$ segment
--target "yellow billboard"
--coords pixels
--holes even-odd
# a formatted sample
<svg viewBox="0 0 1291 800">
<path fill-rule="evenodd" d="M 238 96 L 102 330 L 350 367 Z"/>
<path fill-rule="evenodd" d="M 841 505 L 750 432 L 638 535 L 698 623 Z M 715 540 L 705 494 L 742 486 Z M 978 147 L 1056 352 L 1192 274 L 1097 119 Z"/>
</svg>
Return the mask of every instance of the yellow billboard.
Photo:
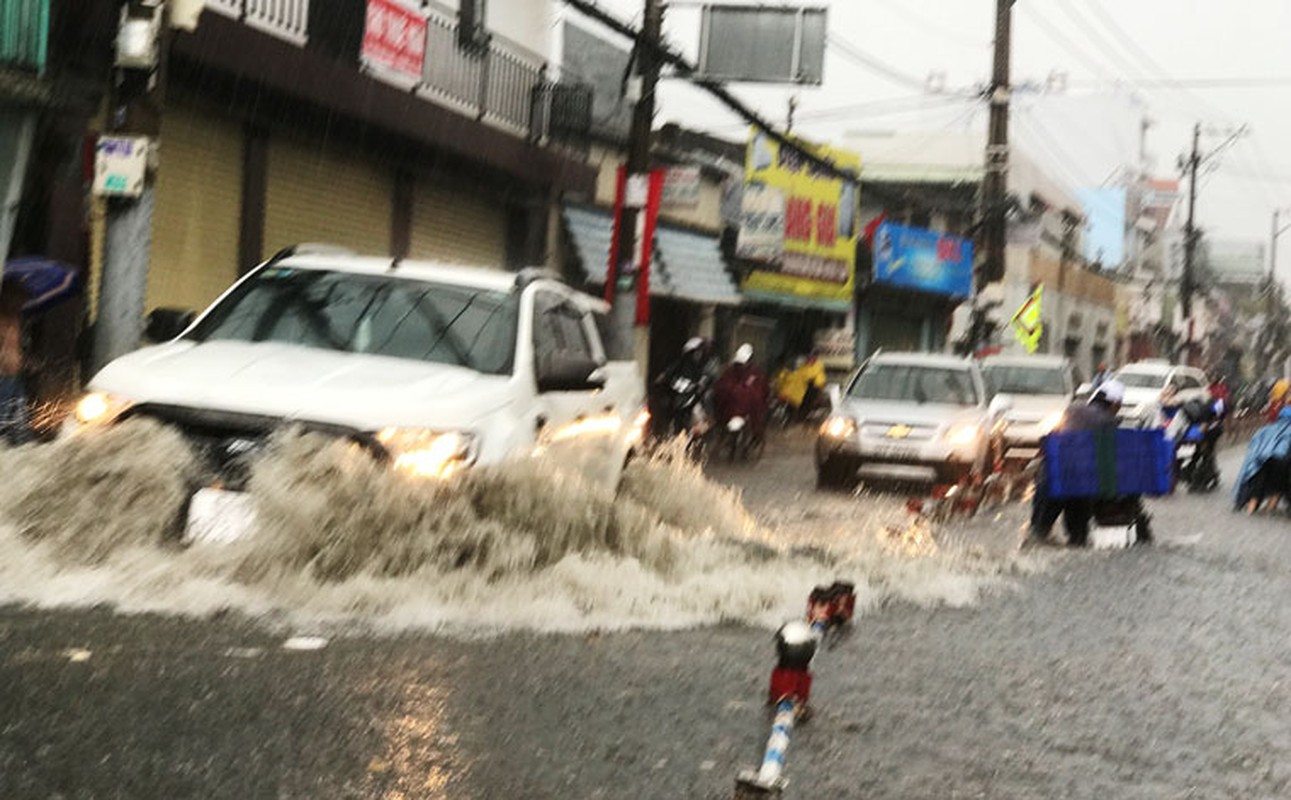
<svg viewBox="0 0 1291 800">
<path fill-rule="evenodd" d="M 858 236 L 859 185 L 824 172 L 794 148 L 784 147 L 756 127 L 751 133 L 746 155 L 745 187 L 737 252 L 740 257 L 758 262 L 760 266 L 748 275 L 741 288 L 750 297 L 844 308 L 851 307 L 855 282 L 855 259 Z M 858 154 L 794 139 L 804 149 L 844 169 L 859 173 L 861 160 Z"/>
</svg>

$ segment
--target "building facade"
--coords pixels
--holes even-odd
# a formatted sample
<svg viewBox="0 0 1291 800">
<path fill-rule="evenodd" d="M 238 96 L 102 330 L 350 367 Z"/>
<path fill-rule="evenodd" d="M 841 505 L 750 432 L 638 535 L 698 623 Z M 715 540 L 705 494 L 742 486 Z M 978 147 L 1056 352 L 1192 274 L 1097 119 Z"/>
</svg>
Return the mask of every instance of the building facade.
<svg viewBox="0 0 1291 800">
<path fill-rule="evenodd" d="M 366 254 L 432 259 L 499 269 L 554 263 L 559 200 L 566 192 L 588 196 L 594 191 L 596 171 L 585 162 L 586 100 L 579 109 L 577 90 L 549 80 L 553 2 L 523 0 L 409 5 L 390 0 L 208 0 L 194 31 L 177 31 L 170 39 L 151 193 L 145 278 L 113 268 L 111 220 L 97 232 L 103 243 L 99 286 L 100 326 L 123 327 L 95 352 L 100 363 L 137 343 L 146 311 L 159 307 L 203 308 L 243 273 L 283 248 L 306 242 L 326 242 Z"/>
</svg>

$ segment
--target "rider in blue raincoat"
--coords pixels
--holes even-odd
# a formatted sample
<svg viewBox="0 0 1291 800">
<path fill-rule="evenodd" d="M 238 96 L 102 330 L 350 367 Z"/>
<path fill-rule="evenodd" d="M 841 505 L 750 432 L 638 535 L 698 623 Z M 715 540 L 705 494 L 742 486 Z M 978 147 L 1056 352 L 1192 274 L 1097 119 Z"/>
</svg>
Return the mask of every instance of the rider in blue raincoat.
<svg viewBox="0 0 1291 800">
<path fill-rule="evenodd" d="M 1253 436 L 1236 482 L 1235 497 L 1235 510 L 1255 510 L 1266 498 L 1273 497 L 1284 499 L 1291 505 L 1291 407 L 1281 409 L 1276 420 L 1264 426 Z"/>
</svg>

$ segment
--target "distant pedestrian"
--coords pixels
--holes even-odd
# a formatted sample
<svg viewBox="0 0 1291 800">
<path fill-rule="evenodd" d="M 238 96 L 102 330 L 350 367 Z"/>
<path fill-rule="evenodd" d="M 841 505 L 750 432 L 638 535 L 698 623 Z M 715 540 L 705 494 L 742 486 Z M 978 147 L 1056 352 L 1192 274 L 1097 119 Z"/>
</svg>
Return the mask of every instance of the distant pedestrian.
<svg viewBox="0 0 1291 800">
<path fill-rule="evenodd" d="M 1096 388 L 1108 380 L 1112 374 L 1106 362 L 1100 362 L 1090 382 L 1092 387 Z"/>
<path fill-rule="evenodd" d="M 22 375 L 24 369 L 22 310 L 28 298 L 28 293 L 21 283 L 12 278 L 4 278 L 0 283 L 0 438 L 11 445 L 26 444 L 31 437 L 27 406 L 27 398 Z"/>
</svg>

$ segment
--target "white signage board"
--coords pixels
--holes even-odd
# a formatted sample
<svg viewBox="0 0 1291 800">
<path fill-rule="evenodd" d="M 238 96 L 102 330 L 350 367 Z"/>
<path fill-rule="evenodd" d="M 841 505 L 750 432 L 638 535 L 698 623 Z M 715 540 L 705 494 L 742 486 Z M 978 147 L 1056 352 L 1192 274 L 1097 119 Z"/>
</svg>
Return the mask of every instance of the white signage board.
<svg viewBox="0 0 1291 800">
<path fill-rule="evenodd" d="M 97 196 L 139 197 L 143 192 L 147 170 L 150 141 L 147 137 L 103 135 L 99 137 L 96 147 L 93 193 Z"/>
<path fill-rule="evenodd" d="M 701 175 L 699 167 L 670 167 L 665 172 L 664 184 L 662 188 L 661 203 L 662 207 L 675 209 L 682 208 L 695 208 L 699 205 L 700 197 Z"/>
</svg>

